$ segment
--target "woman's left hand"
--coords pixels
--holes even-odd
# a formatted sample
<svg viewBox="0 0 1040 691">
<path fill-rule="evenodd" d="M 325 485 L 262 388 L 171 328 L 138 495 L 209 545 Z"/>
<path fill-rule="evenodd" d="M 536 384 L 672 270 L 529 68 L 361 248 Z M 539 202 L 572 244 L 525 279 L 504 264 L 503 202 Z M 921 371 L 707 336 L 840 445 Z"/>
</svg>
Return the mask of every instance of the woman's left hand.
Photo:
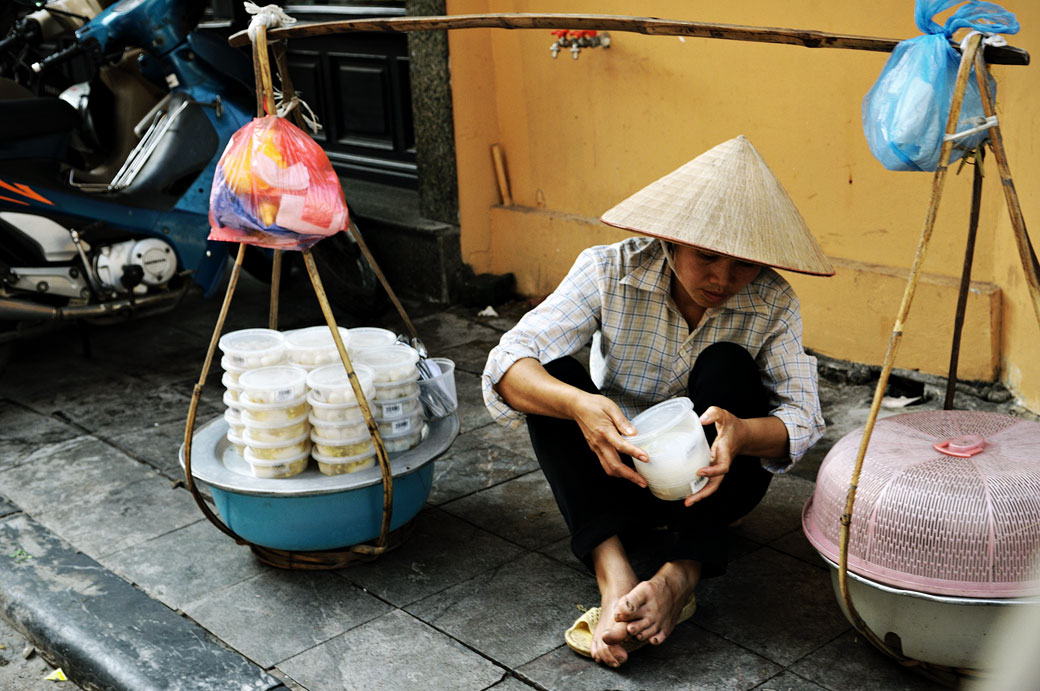
<svg viewBox="0 0 1040 691">
<path fill-rule="evenodd" d="M 710 450 L 711 460 L 710 465 L 698 471 L 698 475 L 709 478 L 708 482 L 702 489 L 686 498 L 683 503 L 688 507 L 708 497 L 717 490 L 735 457 L 740 454 L 747 442 L 749 433 L 747 421 L 719 407 L 711 406 L 700 417 L 700 424 L 705 425 L 715 423 L 717 434 Z"/>
</svg>

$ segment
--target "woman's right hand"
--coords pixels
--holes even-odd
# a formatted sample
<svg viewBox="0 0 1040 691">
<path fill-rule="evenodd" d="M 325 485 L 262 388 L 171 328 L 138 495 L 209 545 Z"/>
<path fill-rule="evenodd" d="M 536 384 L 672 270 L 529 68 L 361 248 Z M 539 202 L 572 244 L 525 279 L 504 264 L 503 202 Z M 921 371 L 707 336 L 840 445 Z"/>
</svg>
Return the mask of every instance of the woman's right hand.
<svg viewBox="0 0 1040 691">
<path fill-rule="evenodd" d="M 627 454 L 637 461 L 644 462 L 649 460 L 645 451 L 631 444 L 623 435 L 634 435 L 636 430 L 624 415 L 619 406 L 610 399 L 602 395 L 581 392 L 572 404 L 571 417 L 579 426 L 591 450 L 596 454 L 606 474 L 615 477 L 625 478 L 644 488 L 647 486 L 645 479 L 634 470 L 621 461 L 619 451 Z"/>
<path fill-rule="evenodd" d="M 618 451 L 625 453 L 642 462 L 649 461 L 646 453 L 626 440 L 622 435 L 636 434 L 636 430 L 617 404 L 603 395 L 590 393 L 561 381 L 550 375 L 535 358 L 520 358 L 503 375 L 496 386 L 496 390 L 510 406 L 523 412 L 574 420 L 579 426 L 590 448 L 596 455 L 607 475 L 628 479 L 643 488 L 648 484 L 636 471 L 622 463 Z"/>
</svg>

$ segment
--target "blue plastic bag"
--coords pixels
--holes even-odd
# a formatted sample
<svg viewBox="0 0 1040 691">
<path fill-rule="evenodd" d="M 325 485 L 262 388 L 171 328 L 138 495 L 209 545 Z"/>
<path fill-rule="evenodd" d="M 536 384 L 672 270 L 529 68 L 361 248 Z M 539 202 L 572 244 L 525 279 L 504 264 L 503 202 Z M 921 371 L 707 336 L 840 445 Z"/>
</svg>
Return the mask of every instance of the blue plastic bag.
<svg viewBox="0 0 1040 691">
<path fill-rule="evenodd" d="M 942 26 L 933 21 L 933 16 L 957 4 L 962 0 L 916 0 L 915 16 L 917 26 L 927 34 L 898 43 L 878 79 L 865 97 L 862 106 L 863 128 L 872 154 L 889 170 L 933 171 L 937 168 L 961 55 L 950 43 L 953 33 L 962 27 L 988 34 L 1015 34 L 1020 28 L 1014 15 L 995 4 L 974 0 L 957 9 Z M 974 70 L 968 81 L 957 129 L 960 133 L 980 124 L 985 118 Z M 988 139 L 988 129 L 955 141 L 950 160 L 955 161 Z M 996 84 L 990 76 L 990 92 L 995 98 Z"/>
</svg>

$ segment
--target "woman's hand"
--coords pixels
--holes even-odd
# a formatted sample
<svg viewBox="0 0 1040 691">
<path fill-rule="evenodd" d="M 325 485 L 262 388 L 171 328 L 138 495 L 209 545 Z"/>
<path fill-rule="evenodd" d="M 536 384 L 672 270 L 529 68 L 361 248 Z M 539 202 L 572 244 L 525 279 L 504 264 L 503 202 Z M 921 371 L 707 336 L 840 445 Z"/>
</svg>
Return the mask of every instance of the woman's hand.
<svg viewBox="0 0 1040 691">
<path fill-rule="evenodd" d="M 619 456 L 619 451 L 630 455 L 638 461 L 646 462 L 648 457 L 645 451 L 633 445 L 621 435 L 635 435 L 636 430 L 625 416 L 618 405 L 605 396 L 583 393 L 572 404 L 571 417 L 579 426 L 590 448 L 597 456 L 605 472 L 610 476 L 625 478 L 644 488 L 648 485 L 643 477 L 622 462 Z"/>
<path fill-rule="evenodd" d="M 532 358 L 521 358 L 511 366 L 496 385 L 496 390 L 510 406 L 523 412 L 574 420 L 579 426 L 590 448 L 596 455 L 607 475 L 625 478 L 645 488 L 647 482 L 635 471 L 621 462 L 618 451 L 644 462 L 648 460 L 647 453 L 627 441 L 622 434 L 636 434 L 635 428 L 626 418 L 618 405 L 605 396 L 590 393 L 565 383 L 550 375 L 538 361 Z"/>
<path fill-rule="evenodd" d="M 709 478 L 708 483 L 699 491 L 683 500 L 687 507 L 708 497 L 717 490 L 730 468 L 735 457 L 739 455 L 778 458 L 789 453 L 788 433 L 784 424 L 778 417 L 740 418 L 721 408 L 712 405 L 699 417 L 702 425 L 715 423 L 717 434 L 710 450 L 711 465 L 698 471 L 698 475 Z"/>
<path fill-rule="evenodd" d="M 705 425 L 715 423 L 717 434 L 710 450 L 711 460 L 710 465 L 698 471 L 698 475 L 709 478 L 708 482 L 702 489 L 686 498 L 683 503 L 688 507 L 708 497 L 718 489 L 734 458 L 739 455 L 747 444 L 749 436 L 748 422 L 719 407 L 711 406 L 700 417 L 700 424 Z"/>
</svg>

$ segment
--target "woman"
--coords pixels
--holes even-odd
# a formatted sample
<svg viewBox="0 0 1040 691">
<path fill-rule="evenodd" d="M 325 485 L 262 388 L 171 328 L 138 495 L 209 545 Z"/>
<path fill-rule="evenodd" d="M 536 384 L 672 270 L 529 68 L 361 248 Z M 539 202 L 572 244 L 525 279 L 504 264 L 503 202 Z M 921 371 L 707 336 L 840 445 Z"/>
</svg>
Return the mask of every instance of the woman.
<svg viewBox="0 0 1040 691">
<path fill-rule="evenodd" d="M 763 498 L 772 474 L 786 471 L 824 433 L 816 386 L 815 359 L 803 353 L 797 297 L 772 266 L 823 276 L 834 272 L 788 196 L 749 141 L 742 136 L 717 146 L 603 214 L 603 222 L 646 235 L 583 251 L 559 287 L 506 334 L 491 352 L 483 376 L 484 399 L 496 420 L 515 426 L 526 420 L 534 449 L 571 533 L 572 550 L 596 575 L 602 603 L 584 614 L 565 634 L 566 643 L 578 652 L 615 668 L 644 643 L 660 644 L 695 607 L 693 592 L 699 579 L 725 571 L 727 525 L 750 511 Z M 630 418 L 669 397 L 690 396 L 711 445 L 711 465 L 699 471 L 708 484 L 679 503 L 656 499 L 632 464 L 648 461 L 646 453 L 624 438 L 636 433 Z M 629 560 L 625 543 L 654 544 L 661 566 L 651 578 L 640 583 Z M 571 355 L 591 342 L 590 376 Z"/>
</svg>

